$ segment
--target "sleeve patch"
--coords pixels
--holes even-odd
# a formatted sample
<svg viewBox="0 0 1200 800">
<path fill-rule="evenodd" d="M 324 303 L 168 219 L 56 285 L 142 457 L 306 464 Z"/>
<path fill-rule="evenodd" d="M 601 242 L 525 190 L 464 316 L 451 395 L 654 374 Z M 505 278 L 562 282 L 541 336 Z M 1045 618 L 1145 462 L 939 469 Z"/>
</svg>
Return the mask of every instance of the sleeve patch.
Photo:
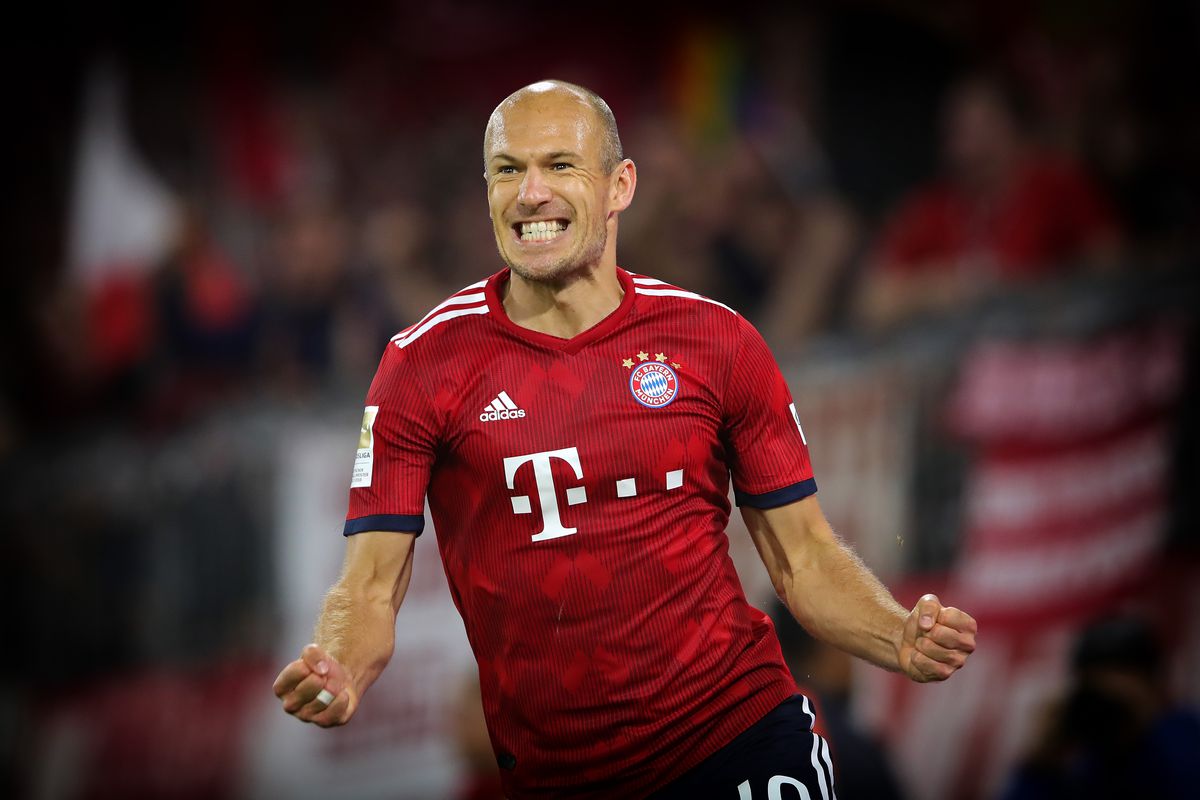
<svg viewBox="0 0 1200 800">
<path fill-rule="evenodd" d="M 371 487 L 373 471 L 374 443 L 373 427 L 378 413 L 378 406 L 367 406 L 364 411 L 357 452 L 352 475 L 351 488 Z"/>
<path fill-rule="evenodd" d="M 794 401 L 789 406 L 792 417 L 801 436 L 803 442 L 807 447 L 807 441 L 800 421 Z"/>
</svg>

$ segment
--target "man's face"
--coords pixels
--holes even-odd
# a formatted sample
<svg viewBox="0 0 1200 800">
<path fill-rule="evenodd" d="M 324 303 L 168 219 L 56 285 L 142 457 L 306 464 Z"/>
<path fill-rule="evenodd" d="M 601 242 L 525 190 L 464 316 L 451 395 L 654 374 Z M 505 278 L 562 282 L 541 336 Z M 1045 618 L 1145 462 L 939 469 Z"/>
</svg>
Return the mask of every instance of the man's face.
<svg viewBox="0 0 1200 800">
<path fill-rule="evenodd" d="M 486 174 L 489 204 L 496 240 L 502 258 L 522 279 L 550 283 L 598 262 L 606 246 L 612 176 L 604 173 L 601 162 L 602 133 L 592 108 L 571 93 L 553 90 L 525 95 L 493 120 L 486 155 Z"/>
</svg>

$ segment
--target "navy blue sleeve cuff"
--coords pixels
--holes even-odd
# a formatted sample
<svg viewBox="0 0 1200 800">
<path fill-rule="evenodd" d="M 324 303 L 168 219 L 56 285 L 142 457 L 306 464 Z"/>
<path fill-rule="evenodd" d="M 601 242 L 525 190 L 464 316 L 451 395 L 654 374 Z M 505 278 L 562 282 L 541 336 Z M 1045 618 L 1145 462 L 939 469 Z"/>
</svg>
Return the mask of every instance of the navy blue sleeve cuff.
<svg viewBox="0 0 1200 800">
<path fill-rule="evenodd" d="M 735 499 L 738 506 L 747 506 L 762 509 L 773 508 L 801 500 L 817 492 L 817 488 L 814 477 L 776 490 L 760 494 L 751 494 L 738 491 L 735 487 Z"/>
<path fill-rule="evenodd" d="M 425 519 L 423 515 L 403 515 L 382 514 L 361 517 L 347 520 L 342 535 L 347 536 L 369 531 L 408 532 L 420 535 L 424 529 Z"/>
</svg>

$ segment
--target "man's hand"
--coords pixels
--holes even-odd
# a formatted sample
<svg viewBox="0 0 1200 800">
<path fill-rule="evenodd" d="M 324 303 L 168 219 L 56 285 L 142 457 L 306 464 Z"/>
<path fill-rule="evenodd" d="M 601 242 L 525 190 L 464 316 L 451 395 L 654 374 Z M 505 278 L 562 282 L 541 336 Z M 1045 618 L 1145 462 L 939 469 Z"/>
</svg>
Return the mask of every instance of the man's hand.
<svg viewBox="0 0 1200 800">
<path fill-rule="evenodd" d="M 313 723 L 325 728 L 343 725 L 353 716 L 358 704 L 358 699 L 352 678 L 347 670 L 315 644 L 309 644 L 302 649 L 301 657 L 287 665 L 276 678 L 273 688 L 276 696 L 281 700 L 285 711 L 303 721 Z M 333 696 L 328 704 L 321 701 Z M 322 695 L 323 690 L 329 694 Z"/>
<path fill-rule="evenodd" d="M 945 680 L 963 665 L 975 648 L 977 623 L 970 615 L 956 608 L 943 606 L 934 594 L 923 595 L 906 619 L 897 651 L 900 669 L 912 680 L 921 683 Z"/>
</svg>

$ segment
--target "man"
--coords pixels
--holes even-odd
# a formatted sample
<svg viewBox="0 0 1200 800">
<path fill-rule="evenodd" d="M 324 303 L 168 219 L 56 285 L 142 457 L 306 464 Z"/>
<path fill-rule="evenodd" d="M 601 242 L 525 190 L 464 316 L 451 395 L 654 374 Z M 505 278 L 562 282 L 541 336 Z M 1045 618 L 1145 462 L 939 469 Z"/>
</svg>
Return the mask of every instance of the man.
<svg viewBox="0 0 1200 800">
<path fill-rule="evenodd" d="M 288 713 L 325 727 L 347 723 L 392 653 L 396 612 L 405 594 L 427 494 L 446 574 L 479 666 L 484 711 L 508 797 L 775 797 L 787 785 L 806 788 L 811 797 L 833 797 L 832 767 L 805 698 L 797 695 L 768 618 L 747 604 L 726 549 L 729 474 L 751 533 L 776 588 L 796 618 L 818 637 L 918 681 L 943 680 L 963 664 L 975 641 L 975 620 L 927 595 L 907 613 L 832 532 L 817 504 L 807 448 L 789 392 L 765 344 L 751 326 L 722 304 L 616 267 L 617 220 L 634 196 L 637 169 L 622 155 L 613 114 L 598 96 L 573 84 L 546 80 L 518 90 L 498 106 L 487 124 L 484 146 L 489 203 L 498 249 L 509 268 L 457 293 L 392 340 L 369 392 L 351 492 L 344 571 L 327 596 L 313 642 L 281 672 L 273 687 Z"/>
</svg>

